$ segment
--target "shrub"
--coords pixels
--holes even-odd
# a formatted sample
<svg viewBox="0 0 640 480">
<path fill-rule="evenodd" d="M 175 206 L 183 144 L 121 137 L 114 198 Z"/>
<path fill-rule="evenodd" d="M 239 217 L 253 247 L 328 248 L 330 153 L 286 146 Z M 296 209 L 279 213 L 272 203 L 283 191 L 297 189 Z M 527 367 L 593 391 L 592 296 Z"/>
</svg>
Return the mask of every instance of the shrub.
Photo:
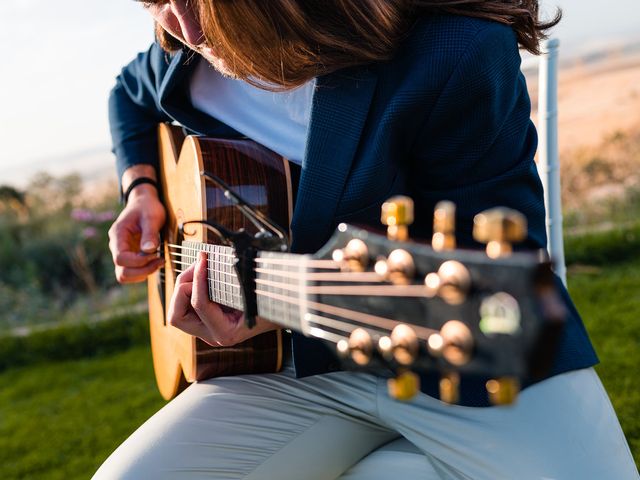
<svg viewBox="0 0 640 480">
<path fill-rule="evenodd" d="M 52 361 L 58 361 L 97 356 L 127 349 L 133 346 L 149 342 L 149 332 L 147 314 L 127 314 L 108 320 L 97 322 L 68 325 L 60 325 L 49 328 L 33 331 L 29 334 L 24 336 L 0 336 L 0 371 L 13 367 Z"/>
</svg>

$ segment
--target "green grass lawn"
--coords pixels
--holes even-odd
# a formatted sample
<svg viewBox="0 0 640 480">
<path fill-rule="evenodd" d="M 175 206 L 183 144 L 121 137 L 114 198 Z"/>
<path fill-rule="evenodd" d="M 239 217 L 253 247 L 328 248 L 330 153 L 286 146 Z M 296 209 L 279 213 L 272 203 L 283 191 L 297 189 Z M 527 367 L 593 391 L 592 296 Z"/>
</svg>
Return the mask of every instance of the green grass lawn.
<svg viewBox="0 0 640 480">
<path fill-rule="evenodd" d="M 156 389 L 152 369 L 149 347 L 135 347 L 127 351 L 95 358 L 35 365 L 13 369 L 0 373 L 0 478 L 4 480 L 22 479 L 59 480 L 88 479 L 119 442 L 123 441 L 134 429 L 164 404 Z"/>
<path fill-rule="evenodd" d="M 0 479 L 61 479 L 68 480 L 88 478 L 115 447 L 164 403 L 155 389 L 149 347 L 137 346 L 122 352 L 105 354 L 94 358 L 40 363 L 7 369 L 0 374 Z M 594 262 L 590 267 L 575 268 L 569 279 L 571 293 L 584 318 L 602 362 L 597 368 L 613 402 L 637 463 L 640 458 L 640 382 L 636 376 L 640 360 L 640 249 L 633 254 L 612 262 Z"/>
<path fill-rule="evenodd" d="M 571 275 L 568 282 L 571 294 L 584 320 L 601 362 L 596 368 L 609 394 L 629 443 L 638 467 L 640 467 L 640 379 L 637 375 L 640 364 L 640 250 L 636 259 L 599 269 Z"/>
</svg>

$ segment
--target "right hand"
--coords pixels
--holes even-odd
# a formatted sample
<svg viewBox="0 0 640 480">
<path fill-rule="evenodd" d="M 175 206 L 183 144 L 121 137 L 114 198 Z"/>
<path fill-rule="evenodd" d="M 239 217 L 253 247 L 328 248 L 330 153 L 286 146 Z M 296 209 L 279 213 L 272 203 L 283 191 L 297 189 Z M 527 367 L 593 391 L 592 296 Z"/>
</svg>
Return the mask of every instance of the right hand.
<svg viewBox="0 0 640 480">
<path fill-rule="evenodd" d="M 109 245 L 115 267 L 116 280 L 121 283 L 132 283 L 144 281 L 148 276 L 164 264 L 164 260 L 157 256 L 157 251 L 159 244 L 159 233 L 165 221 L 166 215 L 165 209 L 159 199 L 157 191 L 154 186 L 147 184 L 142 184 L 133 189 L 129 197 L 127 205 L 115 221 L 109 230 Z"/>
</svg>

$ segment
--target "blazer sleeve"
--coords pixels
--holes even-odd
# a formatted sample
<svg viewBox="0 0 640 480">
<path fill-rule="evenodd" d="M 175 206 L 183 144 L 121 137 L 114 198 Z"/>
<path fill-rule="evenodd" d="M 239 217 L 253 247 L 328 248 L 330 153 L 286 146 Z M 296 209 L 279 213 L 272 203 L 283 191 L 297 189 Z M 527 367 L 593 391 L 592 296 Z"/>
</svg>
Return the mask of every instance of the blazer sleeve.
<svg viewBox="0 0 640 480">
<path fill-rule="evenodd" d="M 508 206 L 521 212 L 529 219 L 529 236 L 523 247 L 540 248 L 546 245 L 543 196 L 542 187 L 534 161 L 537 139 L 535 128 L 530 119 L 531 108 L 525 80 L 520 70 L 520 57 L 515 35 L 511 28 L 487 21 L 484 28 L 477 32 L 454 65 L 432 109 L 424 120 L 413 149 L 410 179 L 412 194 L 423 217 L 429 218 L 436 202 L 443 199 L 452 200 L 457 206 L 457 241 L 462 246 L 477 246 L 472 239 L 473 216 L 482 210 L 496 206 Z M 431 226 L 425 226 L 424 230 L 430 230 Z"/>
<path fill-rule="evenodd" d="M 167 56 L 155 42 L 148 51 L 141 53 L 121 71 L 109 96 L 109 121 L 112 139 L 112 150 L 116 156 L 119 180 L 127 168 L 139 164 L 158 165 L 157 124 L 171 120 L 161 109 L 159 103 L 159 92 L 162 79 L 168 67 Z"/>
</svg>

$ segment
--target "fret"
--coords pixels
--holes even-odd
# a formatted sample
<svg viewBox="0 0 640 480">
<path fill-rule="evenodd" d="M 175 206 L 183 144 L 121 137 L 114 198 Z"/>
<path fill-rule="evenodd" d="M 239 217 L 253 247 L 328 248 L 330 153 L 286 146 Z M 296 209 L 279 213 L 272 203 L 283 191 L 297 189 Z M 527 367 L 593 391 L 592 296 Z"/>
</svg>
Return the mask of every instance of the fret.
<svg viewBox="0 0 640 480">
<path fill-rule="evenodd" d="M 226 305 L 230 306 L 234 306 L 233 298 L 235 289 L 233 283 L 234 278 L 233 277 L 231 269 L 231 262 L 226 258 L 224 263 L 225 281 L 225 301 Z"/>
<path fill-rule="evenodd" d="M 224 267 L 223 263 L 224 259 L 220 246 L 216 244 L 216 256 L 217 260 L 216 265 L 216 274 L 218 283 L 217 287 L 218 299 L 218 303 L 226 306 L 225 298 L 226 280 L 226 276 L 224 272 Z"/>
<path fill-rule="evenodd" d="M 216 274 L 217 268 L 217 253 L 214 245 L 209 253 L 209 254 L 212 259 L 212 270 L 208 272 L 208 277 L 211 278 L 212 287 L 212 293 L 211 300 L 218 303 L 218 289 L 217 272 Z"/>
<path fill-rule="evenodd" d="M 213 254 L 213 245 L 208 245 L 208 243 L 205 247 L 205 251 L 207 252 L 208 260 L 208 273 L 207 277 L 208 279 L 208 283 L 210 287 L 209 294 L 209 298 L 213 301 L 215 301 L 216 295 L 216 287 L 215 280 L 210 273 L 215 270 L 215 258 Z"/>
<path fill-rule="evenodd" d="M 280 317 L 278 310 L 278 303 L 274 301 L 273 297 L 269 297 L 269 306 L 271 309 L 271 314 L 275 320 L 276 322 L 282 320 Z M 268 290 L 275 293 L 276 288 L 272 287 L 267 287 L 267 291 Z M 281 266 L 280 265 L 276 265 L 273 270 L 281 270 Z"/>
<path fill-rule="evenodd" d="M 283 320 L 286 324 L 290 324 L 291 320 L 290 311 L 290 305 L 284 303 L 283 308 Z M 290 278 L 287 278 L 285 282 L 287 286 L 286 290 L 291 291 L 290 287 L 292 282 Z M 283 266 L 283 270 L 287 271 L 290 270 L 291 266 Z"/>
<path fill-rule="evenodd" d="M 225 305 L 225 296 L 226 280 L 226 276 L 224 272 L 224 263 L 223 265 L 224 258 L 221 250 L 219 245 L 216 245 L 215 249 L 216 251 L 216 256 L 217 260 L 216 265 L 216 273 L 218 284 L 218 296 L 219 298 L 218 303 Z"/>
<path fill-rule="evenodd" d="M 225 261 L 225 266 L 224 270 L 226 274 L 226 298 L 225 296 L 226 301 L 229 306 L 233 306 L 233 299 L 234 291 L 233 278 L 231 270 L 232 265 L 230 261 Z"/>
<path fill-rule="evenodd" d="M 284 320 L 282 317 L 282 308 L 281 310 L 282 303 L 277 301 L 273 298 L 271 298 L 270 301 L 274 318 L 278 321 L 283 322 Z M 277 287 L 273 287 L 269 289 L 275 293 L 281 294 L 285 293 L 282 289 Z M 274 270 L 283 270 L 283 265 L 277 265 Z"/>
<path fill-rule="evenodd" d="M 217 303 L 222 303 L 221 287 L 221 283 L 219 264 L 220 260 L 219 249 L 216 244 L 213 248 L 213 254 L 214 262 L 213 273 L 215 285 L 215 297 L 214 301 Z"/>
<path fill-rule="evenodd" d="M 287 323 L 291 325 L 291 323 L 295 317 L 293 315 L 294 311 L 293 310 L 294 306 L 291 304 L 285 304 L 285 315 Z M 287 283 L 292 287 L 296 287 L 300 280 L 297 279 L 293 276 L 289 276 Z M 297 270 L 297 266 L 287 266 L 286 271 L 291 272 Z M 295 297 L 297 302 L 299 302 L 299 291 L 297 287 L 295 290 Z"/>
<path fill-rule="evenodd" d="M 221 283 L 221 303 L 225 305 L 229 306 L 228 294 L 229 290 L 229 283 L 231 280 L 228 275 L 227 260 L 224 256 L 222 249 L 218 247 L 218 252 L 220 263 L 220 270 L 219 275 Z"/>
<path fill-rule="evenodd" d="M 267 297 L 267 304 L 269 316 L 275 321 L 279 320 L 278 319 L 276 312 L 274 310 L 274 303 L 272 298 L 271 297 Z"/>
<path fill-rule="evenodd" d="M 282 322 L 286 324 L 286 315 L 285 317 L 286 304 L 280 302 L 276 302 L 276 312 L 278 317 Z M 291 295 L 291 293 L 285 288 L 279 287 L 277 293 Z M 285 265 L 280 265 L 278 269 L 281 270 L 286 270 L 287 266 Z"/>
<path fill-rule="evenodd" d="M 217 247 L 218 261 L 219 259 L 218 268 L 218 273 L 220 284 L 220 303 L 226 306 L 231 306 L 230 302 L 229 289 L 230 284 L 232 280 L 228 272 L 228 259 L 225 255 L 223 246 L 218 245 Z"/>
</svg>

